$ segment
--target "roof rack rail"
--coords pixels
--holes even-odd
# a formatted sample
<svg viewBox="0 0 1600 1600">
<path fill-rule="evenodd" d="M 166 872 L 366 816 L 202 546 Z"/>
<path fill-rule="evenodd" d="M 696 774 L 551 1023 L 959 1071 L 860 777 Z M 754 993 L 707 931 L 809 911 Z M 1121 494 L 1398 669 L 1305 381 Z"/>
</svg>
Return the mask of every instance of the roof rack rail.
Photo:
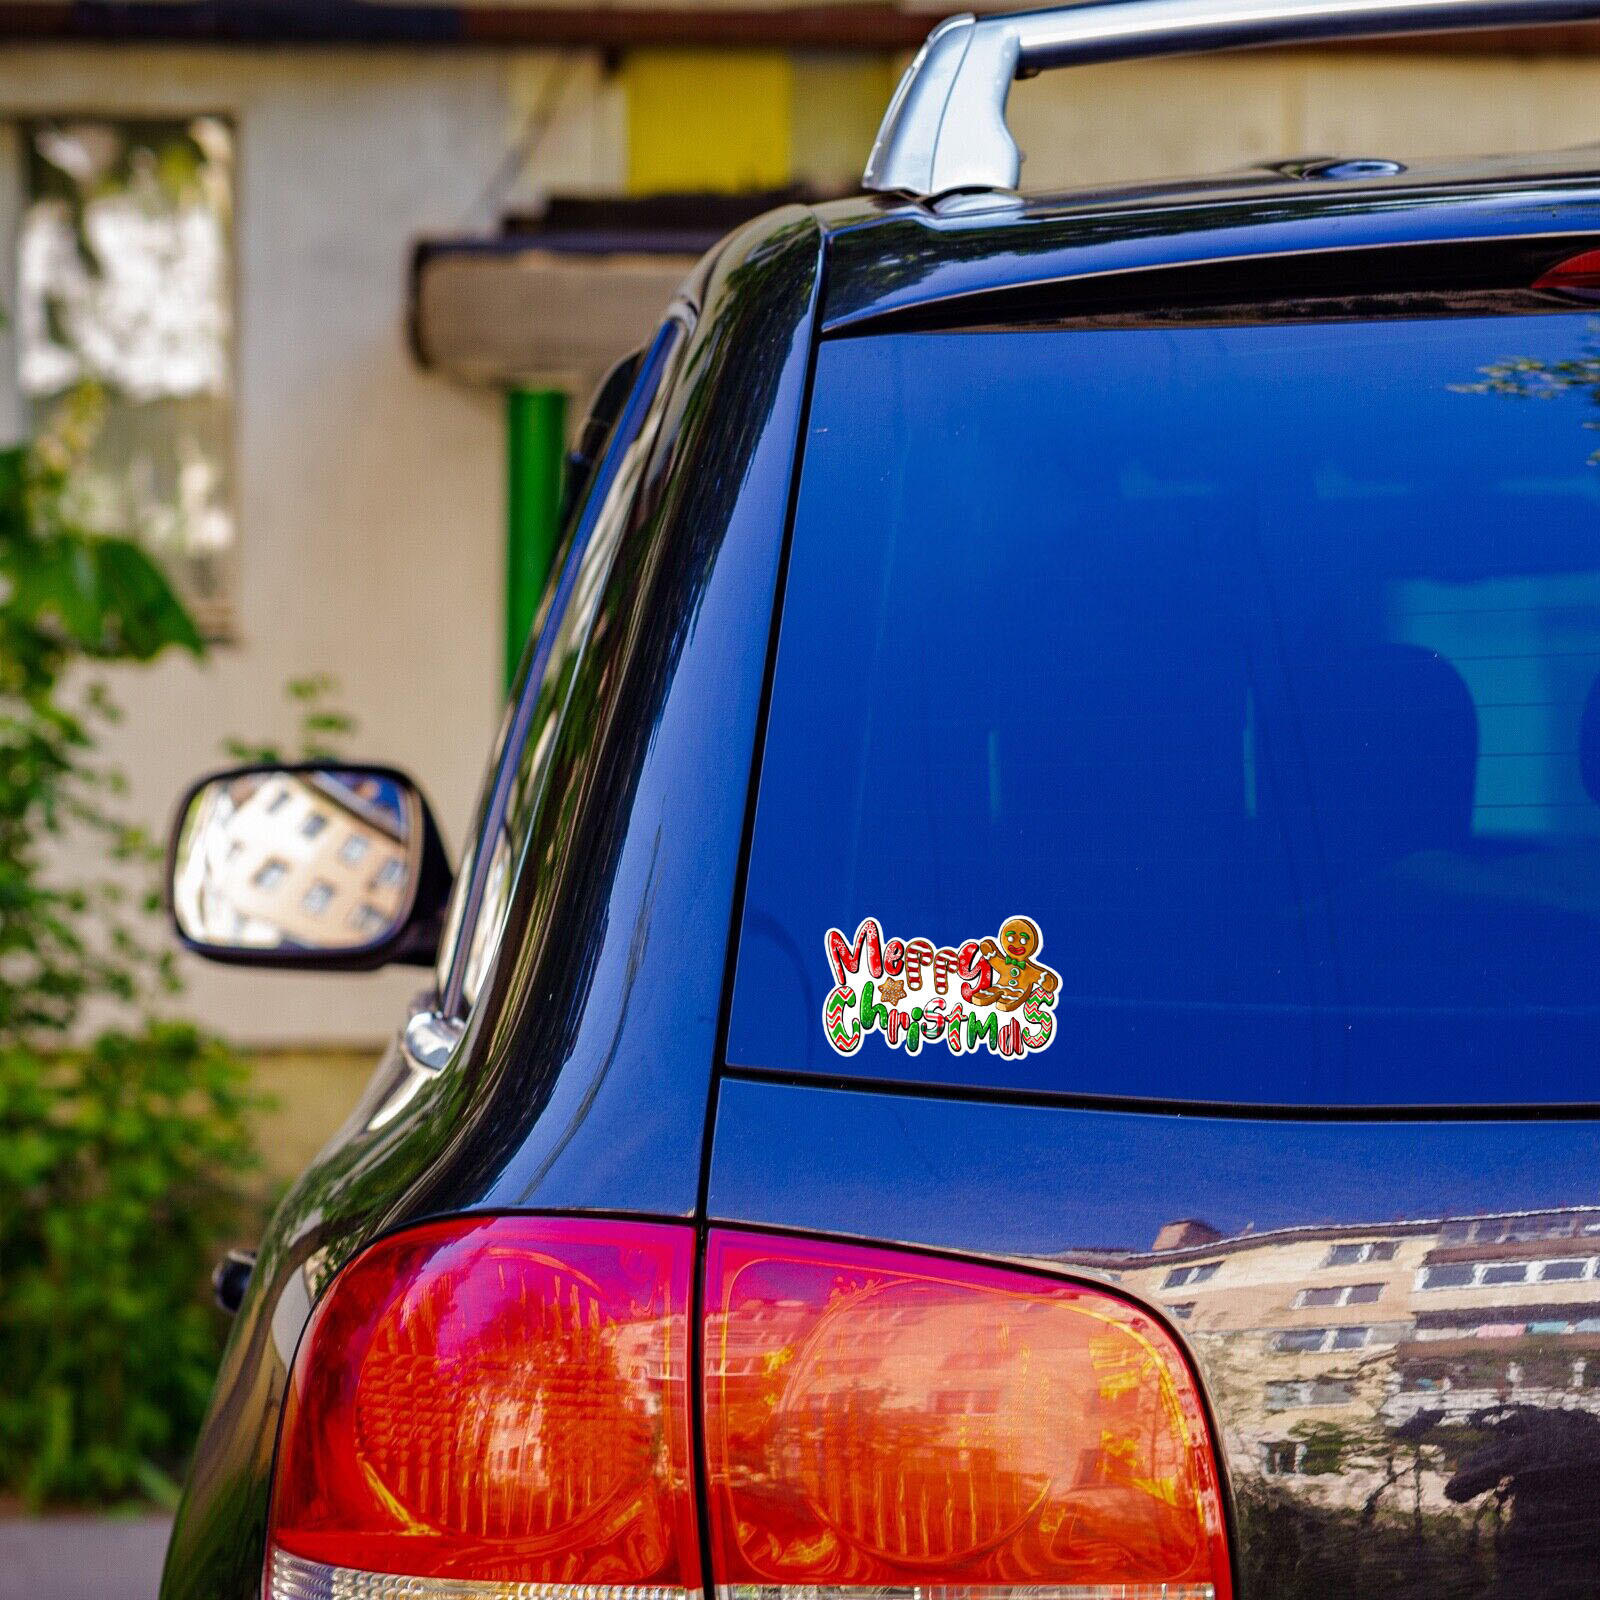
<svg viewBox="0 0 1600 1600">
<path fill-rule="evenodd" d="M 1023 158 L 1004 121 L 1012 81 L 1058 67 L 1239 48 L 1299 44 L 1345 39 L 1600 20 L 1600 0 L 1097 0 L 1039 11 L 950 18 L 936 27 L 901 80 L 881 125 L 863 178 L 864 189 L 931 199 L 957 190 L 1015 189 Z"/>
</svg>

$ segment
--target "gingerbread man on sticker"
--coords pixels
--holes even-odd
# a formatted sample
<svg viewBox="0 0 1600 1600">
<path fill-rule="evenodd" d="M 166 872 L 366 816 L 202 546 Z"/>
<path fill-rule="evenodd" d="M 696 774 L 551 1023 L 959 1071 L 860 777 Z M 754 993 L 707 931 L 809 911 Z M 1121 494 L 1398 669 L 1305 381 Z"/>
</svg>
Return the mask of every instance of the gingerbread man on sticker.
<svg viewBox="0 0 1600 1600">
<path fill-rule="evenodd" d="M 1036 960 L 1042 944 L 1042 935 L 1034 922 L 1022 915 L 1008 918 L 1001 928 L 999 942 L 986 938 L 979 943 L 979 951 L 989 961 L 993 982 L 987 987 L 973 991 L 971 998 L 977 1004 L 992 1005 L 1008 1013 L 1016 1010 L 1029 998 L 1038 997 L 1051 1004 L 1060 984 L 1059 975 Z"/>
</svg>

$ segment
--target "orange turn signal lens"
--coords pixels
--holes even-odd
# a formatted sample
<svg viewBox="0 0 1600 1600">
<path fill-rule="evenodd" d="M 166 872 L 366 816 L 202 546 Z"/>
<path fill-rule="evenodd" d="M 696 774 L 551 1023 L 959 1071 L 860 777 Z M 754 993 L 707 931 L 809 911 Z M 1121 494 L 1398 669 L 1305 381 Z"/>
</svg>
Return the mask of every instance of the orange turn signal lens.
<svg viewBox="0 0 1600 1600">
<path fill-rule="evenodd" d="M 1221 1493 L 1197 1382 L 1173 1336 L 1154 1319 L 1112 1293 L 1037 1274 L 878 1248 L 714 1231 L 707 1261 L 705 1370 L 712 1560 L 718 1590 L 732 1600 L 774 1600 L 799 1585 L 816 1592 L 898 1589 L 952 1600 L 1137 1596 L 1229 1600 L 1231 1584 Z"/>
<path fill-rule="evenodd" d="M 326 1292 L 300 1344 L 286 1402 L 272 1514 L 269 1595 L 601 1595 L 666 1600 L 701 1583 L 691 1468 L 687 1317 L 694 1240 L 689 1228 L 594 1220 L 502 1217 L 433 1223 L 377 1242 L 344 1268 Z M 416 1584 L 384 1585 L 374 1575 L 404 1575 Z"/>
</svg>

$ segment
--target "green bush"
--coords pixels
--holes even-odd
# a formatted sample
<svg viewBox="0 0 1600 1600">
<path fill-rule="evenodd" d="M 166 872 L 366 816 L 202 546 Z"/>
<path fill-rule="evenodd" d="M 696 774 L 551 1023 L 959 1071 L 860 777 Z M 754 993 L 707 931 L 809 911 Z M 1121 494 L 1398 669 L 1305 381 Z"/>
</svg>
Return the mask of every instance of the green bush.
<svg viewBox="0 0 1600 1600">
<path fill-rule="evenodd" d="M 207 1269 L 251 1200 L 245 1185 L 253 1162 L 246 1069 L 221 1043 L 156 1015 L 178 986 L 164 933 L 152 930 L 154 842 L 116 816 L 119 776 L 96 762 L 97 731 L 117 713 L 104 687 L 88 675 L 94 664 L 149 660 L 174 646 L 199 655 L 202 640 L 161 572 L 136 544 L 74 527 L 62 509 L 80 428 L 93 418 L 68 410 L 65 429 L 31 450 L 0 451 L 0 1490 L 33 1503 L 163 1494 L 199 1423 L 220 1349 L 222 1319 L 206 1302 Z M 104 869 L 88 883 L 60 883 L 47 868 L 56 842 L 66 834 L 100 841 Z M 109 1006 L 115 1026 L 93 1030 Z"/>
<path fill-rule="evenodd" d="M 250 1106 L 245 1068 L 231 1054 L 190 1027 L 153 1021 L 137 1032 L 105 1032 L 88 1048 L 51 1057 L 18 1045 L 0 1052 L 0 1366 L 0 1481 L 29 1501 L 119 1499 L 138 1492 L 162 1499 L 202 1417 L 219 1353 L 219 1315 L 201 1292 L 219 1242 L 239 1220 L 237 1174 L 254 1162 L 245 1119 Z"/>
</svg>

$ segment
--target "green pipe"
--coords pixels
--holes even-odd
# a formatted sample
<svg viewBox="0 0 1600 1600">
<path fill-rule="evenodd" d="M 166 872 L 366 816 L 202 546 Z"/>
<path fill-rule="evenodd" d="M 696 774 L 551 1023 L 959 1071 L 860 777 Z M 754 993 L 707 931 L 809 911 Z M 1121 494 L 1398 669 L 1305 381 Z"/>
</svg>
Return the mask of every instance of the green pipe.
<svg viewBox="0 0 1600 1600">
<path fill-rule="evenodd" d="M 508 468 L 505 675 L 508 687 L 515 675 L 551 569 L 559 532 L 558 521 L 565 450 L 567 396 L 558 390 L 512 390 L 507 394 L 506 416 Z"/>
</svg>

